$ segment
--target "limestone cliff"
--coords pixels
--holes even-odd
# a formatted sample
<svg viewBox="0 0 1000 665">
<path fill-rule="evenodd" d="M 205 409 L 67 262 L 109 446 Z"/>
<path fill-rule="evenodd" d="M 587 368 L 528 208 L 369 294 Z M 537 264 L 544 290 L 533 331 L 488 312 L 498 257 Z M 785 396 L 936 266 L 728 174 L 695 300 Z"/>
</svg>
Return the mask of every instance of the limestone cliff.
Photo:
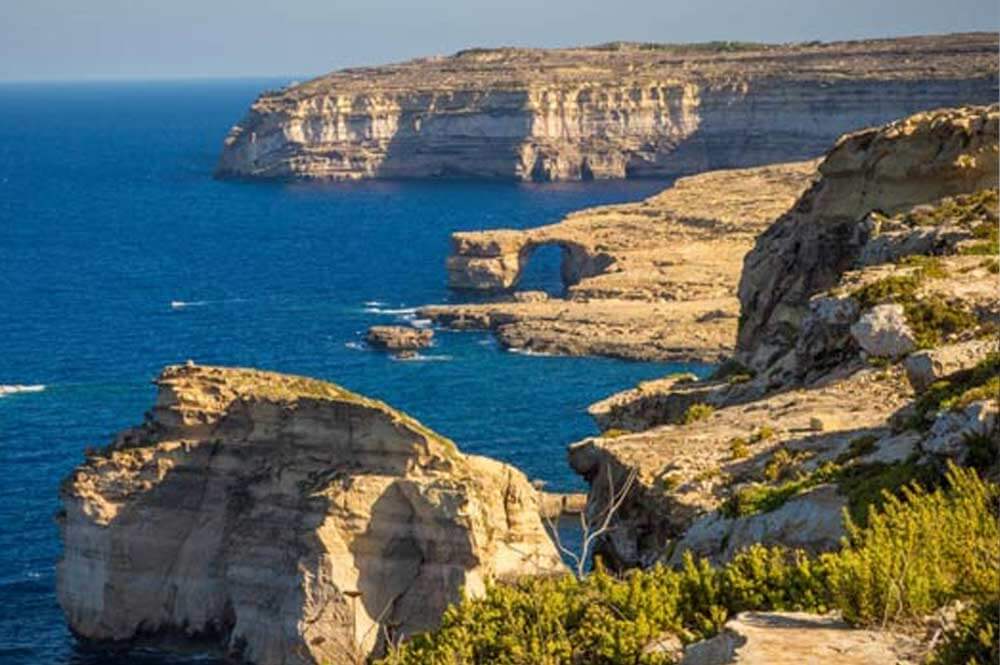
<svg viewBox="0 0 1000 665">
<path fill-rule="evenodd" d="M 287 89 L 263 93 L 226 138 L 217 173 L 228 177 L 352 179 L 455 176 L 531 180 L 552 180 L 665 176 L 815 157 L 840 134 L 924 109 L 956 104 L 989 103 L 997 97 L 996 33 L 971 34 L 785 46 L 740 44 L 672 45 L 621 43 L 574 49 L 475 49 L 447 57 L 424 58 L 390 66 L 342 70 Z"/>
<path fill-rule="evenodd" d="M 252 370 L 190 366 L 167 367 L 158 380 L 159 396 L 144 425 L 124 432 L 108 448 L 95 452 L 62 483 L 60 526 L 65 551 L 58 567 L 58 596 L 74 634 L 91 640 L 201 646 L 216 649 L 233 658 L 261 664 L 354 663 L 379 649 L 385 639 L 433 627 L 447 604 L 458 599 L 461 590 L 479 594 L 487 579 L 562 570 L 561 563 L 541 523 L 535 491 L 520 472 L 499 462 L 461 454 L 453 443 L 384 404 L 319 381 Z"/>
<path fill-rule="evenodd" d="M 612 501 L 611 490 L 635 478 L 600 549 L 607 561 L 622 567 L 679 562 L 685 551 L 722 561 L 752 543 L 779 544 L 816 552 L 836 548 L 843 533 L 842 514 L 847 507 L 857 518 L 872 501 L 912 480 L 939 482 L 946 461 L 973 465 L 995 478 L 1000 472 L 996 441 L 1000 441 L 1000 357 L 997 353 L 996 326 L 1000 323 L 997 176 L 999 107 L 940 109 L 842 138 L 819 166 L 820 179 L 760 237 L 745 262 L 741 280 L 740 355 L 709 381 L 669 379 L 649 382 L 593 405 L 590 410 L 605 433 L 570 446 L 570 463 L 590 484 L 587 513 L 600 516 Z"/>
<path fill-rule="evenodd" d="M 872 234 L 866 217 L 873 211 L 891 214 L 952 195 L 996 187 L 998 176 L 998 124 L 1000 108 L 993 106 L 942 110 L 915 115 L 893 123 L 844 136 L 819 166 L 820 179 L 793 208 L 757 239 L 756 246 L 746 257 L 739 288 L 742 316 L 738 345 L 746 363 L 759 369 L 769 365 L 796 343 L 811 296 L 832 286 L 859 257 Z"/>
<path fill-rule="evenodd" d="M 588 209 L 569 215 L 558 223 L 527 230 L 496 230 L 453 234 L 453 251 L 447 260 L 448 280 L 451 287 L 489 292 L 514 288 L 536 248 L 553 244 L 563 249 L 562 276 L 567 289 L 562 297 L 520 292 L 505 300 L 421 308 L 419 315 L 455 328 L 486 328 L 494 331 L 505 346 L 539 352 L 579 355 L 604 355 L 635 359 L 715 361 L 733 350 L 738 312 L 736 289 L 742 257 L 752 247 L 755 236 L 792 204 L 811 183 L 816 162 L 805 162 L 711 172 L 679 179 L 673 186 L 641 202 Z"/>
</svg>

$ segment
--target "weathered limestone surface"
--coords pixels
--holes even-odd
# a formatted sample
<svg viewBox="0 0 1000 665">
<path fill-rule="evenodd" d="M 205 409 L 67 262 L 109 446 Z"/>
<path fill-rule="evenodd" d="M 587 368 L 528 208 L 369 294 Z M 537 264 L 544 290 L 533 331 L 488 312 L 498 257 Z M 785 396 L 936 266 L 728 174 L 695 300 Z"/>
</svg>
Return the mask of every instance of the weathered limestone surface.
<svg viewBox="0 0 1000 665">
<path fill-rule="evenodd" d="M 688 646 L 680 663 L 684 665 L 822 665 L 833 663 L 840 665 L 871 665 L 877 663 L 896 665 L 915 665 L 921 661 L 922 649 L 917 640 L 890 632 L 854 629 L 834 615 L 826 616 L 787 612 L 745 612 L 728 621 L 720 635 Z"/>
<path fill-rule="evenodd" d="M 996 34 L 968 34 L 821 44 L 728 46 L 612 44 L 587 48 L 553 49 L 472 49 L 447 57 L 424 58 L 393 65 L 344 70 L 261 95 L 226 139 L 218 167 L 218 175 L 257 178 L 311 178 L 338 179 L 468 176 L 528 180 L 553 180 L 664 176 L 809 158 L 818 155 L 840 134 L 921 110 L 949 105 L 990 102 L 997 97 Z"/>
<path fill-rule="evenodd" d="M 973 367 L 995 352 L 1000 303 L 996 296 L 996 176 L 998 107 L 938 110 L 842 139 L 820 167 L 821 179 L 759 238 L 742 275 L 741 348 L 727 376 L 700 382 L 652 381 L 593 405 L 592 411 L 605 433 L 570 446 L 570 463 L 589 483 L 588 514 L 600 515 L 611 502 L 612 490 L 636 477 L 599 549 L 608 562 L 621 567 L 646 566 L 661 560 L 673 563 L 687 550 L 721 562 L 751 542 L 779 543 L 816 551 L 835 548 L 842 532 L 841 511 L 858 487 L 865 488 L 890 465 L 908 464 L 905 475 L 970 459 L 973 447 L 1000 436 L 994 385 L 955 372 Z M 907 245 L 916 255 L 865 251 L 885 233 L 922 235 L 932 228 L 947 229 L 947 242 Z M 959 389 L 950 402 L 918 408 L 919 393 L 940 378 Z M 885 311 L 892 312 L 893 326 L 879 324 Z M 905 345 L 896 333 L 906 329 Z"/>
<path fill-rule="evenodd" d="M 373 347 L 400 355 L 411 354 L 421 349 L 431 346 L 433 342 L 433 331 L 429 329 L 420 329 L 407 326 L 371 326 L 366 335 L 366 342 Z"/>
<path fill-rule="evenodd" d="M 570 446 L 570 465 L 590 483 L 589 506 L 596 513 L 608 502 L 607 487 L 622 487 L 629 473 L 637 473 L 632 492 L 619 511 L 617 527 L 603 542 L 601 552 L 609 562 L 625 567 L 646 566 L 670 556 L 680 538 L 692 534 L 685 547 L 712 558 L 724 559 L 736 550 L 727 547 L 728 540 L 745 545 L 753 541 L 747 534 L 770 534 L 764 541 L 780 542 L 779 533 L 793 533 L 790 521 L 797 521 L 808 511 L 815 530 L 796 539 L 799 546 L 816 550 L 832 548 L 841 534 L 840 515 L 843 502 L 830 500 L 790 509 L 789 513 L 750 523 L 745 520 L 719 521 L 715 512 L 733 492 L 746 483 L 768 482 L 763 472 L 777 454 L 791 455 L 796 471 L 808 472 L 847 453 L 853 440 L 863 436 L 886 437 L 890 431 L 885 421 L 913 397 L 900 369 L 885 376 L 879 371 L 854 366 L 810 387 L 775 392 L 759 399 L 722 406 L 705 418 L 691 423 L 664 424 L 640 432 L 593 437 Z M 747 447 L 746 456 L 733 455 L 733 439 L 742 439 Z"/>
<path fill-rule="evenodd" d="M 90 640 L 209 645 L 235 659 L 262 664 L 351 663 L 379 648 L 386 633 L 406 634 L 433 627 L 447 604 L 459 598 L 460 588 L 473 595 L 483 590 L 486 579 L 559 571 L 563 567 L 540 521 L 536 492 L 520 472 L 496 461 L 461 454 L 453 443 L 384 404 L 320 381 L 253 370 L 192 366 L 167 367 L 158 380 L 159 396 L 144 425 L 123 432 L 110 447 L 94 453 L 62 483 L 60 528 L 65 552 L 58 566 L 58 597 L 73 633 Z"/>
<path fill-rule="evenodd" d="M 564 297 L 514 298 L 486 303 L 423 307 L 417 315 L 457 329 L 492 329 L 505 346 L 540 352 L 573 355 L 604 355 L 632 359 L 716 361 L 731 350 L 736 333 L 738 304 L 735 294 L 742 257 L 752 247 L 755 236 L 790 206 L 812 181 L 816 162 L 812 161 L 747 169 L 711 172 L 678 180 L 672 187 L 639 203 L 592 208 L 569 215 L 559 223 L 523 231 L 501 230 L 453 234 L 453 252 L 447 262 L 450 286 L 488 291 L 514 288 L 532 252 L 541 245 L 558 245 L 564 249 L 562 271 L 567 290 Z"/>
<path fill-rule="evenodd" d="M 879 127 L 844 136 L 819 166 L 820 178 L 793 208 L 758 238 L 754 249 L 746 257 L 738 291 L 744 318 L 737 343 L 744 361 L 758 369 L 770 364 L 795 345 L 812 295 L 835 286 L 842 274 L 854 265 L 871 234 L 865 218 L 875 209 L 888 215 L 949 196 L 997 187 L 999 107 L 993 106 L 941 110 L 919 114 Z"/>
<path fill-rule="evenodd" d="M 924 390 L 937 381 L 952 373 L 971 368 L 984 359 L 988 353 L 1000 350 L 1000 342 L 994 338 L 981 338 L 928 350 L 924 350 L 910 355 L 905 362 L 906 376 L 915 390 Z"/>
</svg>

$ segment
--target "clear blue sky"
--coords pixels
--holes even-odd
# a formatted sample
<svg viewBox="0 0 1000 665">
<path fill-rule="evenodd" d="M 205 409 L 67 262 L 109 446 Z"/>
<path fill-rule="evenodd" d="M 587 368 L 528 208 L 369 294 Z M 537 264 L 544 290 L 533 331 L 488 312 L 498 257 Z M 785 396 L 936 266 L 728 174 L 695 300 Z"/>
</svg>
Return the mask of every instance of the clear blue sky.
<svg viewBox="0 0 1000 665">
<path fill-rule="evenodd" d="M 998 0 L 432 0 L 428 2 L 393 0 L 23 0 L 0 0 L 0 80 L 142 79 L 251 76 L 305 76 L 353 65 L 384 63 L 420 55 L 445 54 L 470 46 L 566 46 L 618 40 L 677 42 L 722 39 L 780 42 L 819 39 L 824 40 L 998 29 Z"/>
</svg>

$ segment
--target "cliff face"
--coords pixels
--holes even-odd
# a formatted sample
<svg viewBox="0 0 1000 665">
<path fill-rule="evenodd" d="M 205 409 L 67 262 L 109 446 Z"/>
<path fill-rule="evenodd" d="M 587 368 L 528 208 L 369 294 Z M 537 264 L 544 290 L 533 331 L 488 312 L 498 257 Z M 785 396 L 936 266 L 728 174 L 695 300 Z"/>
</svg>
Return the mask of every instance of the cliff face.
<svg viewBox="0 0 1000 665">
<path fill-rule="evenodd" d="M 997 186 L 999 108 L 993 107 L 969 107 L 918 114 L 891 124 L 843 136 L 819 167 L 820 178 L 795 206 L 757 239 L 756 246 L 746 257 L 739 290 L 743 316 L 737 345 L 747 363 L 761 370 L 795 345 L 812 295 L 837 283 L 841 275 L 855 263 L 872 234 L 866 219 L 873 210 L 890 214 L 945 197 Z"/>
<path fill-rule="evenodd" d="M 187 366 L 167 368 L 158 380 L 159 396 L 144 425 L 124 432 L 107 449 L 94 453 L 63 482 L 60 524 L 65 553 L 58 567 L 58 595 L 72 631 L 83 638 L 121 642 L 194 643 L 219 649 L 231 657 L 257 663 L 355 663 L 391 638 L 434 627 L 447 604 L 458 599 L 461 587 L 473 595 L 483 590 L 485 579 L 559 571 L 563 567 L 541 523 L 535 491 L 520 472 L 493 460 L 462 455 L 454 444 L 385 405 L 319 381 L 250 370 Z"/>
<path fill-rule="evenodd" d="M 570 446 L 570 463 L 589 483 L 588 514 L 601 516 L 616 499 L 611 490 L 635 479 L 616 512 L 616 525 L 603 538 L 599 549 L 609 563 L 623 567 L 680 563 L 686 551 L 723 561 L 751 543 L 778 544 L 813 551 L 836 549 L 842 536 L 845 506 L 857 519 L 872 500 L 913 480 L 939 482 L 946 461 L 975 466 L 997 478 L 996 441 L 1000 440 L 996 327 L 998 320 L 997 172 L 1000 108 L 993 106 L 934 110 L 843 137 L 819 166 L 820 178 L 760 236 L 745 261 L 740 286 L 741 324 L 737 362 L 727 363 L 718 377 L 701 381 L 670 379 L 646 383 L 592 406 L 591 412 L 605 433 Z"/>
<path fill-rule="evenodd" d="M 391 66 L 340 71 L 281 91 L 264 93 L 226 139 L 217 174 L 230 177 L 355 179 L 459 176 L 529 180 L 551 180 L 667 176 L 718 168 L 741 167 L 817 156 L 839 134 L 921 110 L 960 103 L 987 103 L 997 97 L 996 34 L 978 34 L 795 46 L 756 46 L 733 52 L 707 48 L 629 45 L 553 50 L 505 49 L 464 52 L 448 58 L 421 59 Z"/>
<path fill-rule="evenodd" d="M 486 303 L 429 306 L 421 308 L 418 315 L 455 328 L 486 328 L 494 331 L 505 346 L 539 352 L 578 355 L 604 355 L 633 359 L 715 361 L 733 349 L 739 307 L 735 294 L 741 260 L 758 234 L 800 196 L 813 180 L 816 162 L 812 161 L 754 168 L 710 172 L 680 179 L 673 186 L 641 202 L 596 208 L 571 214 L 558 223 L 527 230 L 505 229 L 454 234 L 447 266 L 450 287 L 483 291 L 502 291 L 515 287 L 536 248 L 552 244 L 562 248 L 562 278 L 567 288 L 562 298 L 526 291 Z"/>
</svg>

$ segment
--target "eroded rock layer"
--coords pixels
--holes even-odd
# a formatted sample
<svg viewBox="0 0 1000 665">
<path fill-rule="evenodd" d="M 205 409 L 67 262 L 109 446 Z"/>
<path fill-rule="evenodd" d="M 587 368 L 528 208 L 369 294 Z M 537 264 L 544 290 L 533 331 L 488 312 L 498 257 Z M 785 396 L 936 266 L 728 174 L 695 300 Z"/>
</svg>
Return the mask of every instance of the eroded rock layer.
<svg viewBox="0 0 1000 665">
<path fill-rule="evenodd" d="M 1000 323 L 997 170 L 999 108 L 995 106 L 935 110 L 842 138 L 819 166 L 819 179 L 758 238 L 741 274 L 740 352 L 710 380 L 675 377 L 645 383 L 593 405 L 590 410 L 604 433 L 570 446 L 570 463 L 590 484 L 587 514 L 599 517 L 614 503 L 617 521 L 599 546 L 607 562 L 624 567 L 680 563 L 686 552 L 723 562 L 751 544 L 783 545 L 815 552 L 837 548 L 844 531 L 843 511 L 863 520 L 872 502 L 912 481 L 940 482 L 946 462 L 973 465 L 995 478 L 1000 472 L 996 443 L 1000 438 L 1000 362 L 995 331 Z M 623 498 L 614 490 L 629 487 Z"/>
<path fill-rule="evenodd" d="M 58 566 L 58 596 L 74 634 L 92 640 L 209 646 L 237 659 L 263 664 L 353 663 L 379 648 L 385 639 L 433 627 L 447 604 L 459 599 L 460 589 L 479 594 L 487 579 L 559 571 L 562 565 L 540 521 L 536 493 L 521 473 L 497 461 L 461 454 L 453 443 L 384 404 L 317 380 L 250 370 L 194 366 L 167 367 L 158 380 L 159 396 L 144 425 L 124 432 L 108 448 L 95 452 L 62 483 L 60 527 L 65 552 Z"/>
<path fill-rule="evenodd" d="M 529 230 L 496 230 L 453 234 L 453 250 L 446 263 L 451 287 L 489 292 L 515 288 L 535 249 L 551 244 L 563 248 L 562 275 L 567 291 L 560 297 L 537 293 L 515 293 L 510 298 L 483 303 L 424 307 L 418 315 L 457 329 L 492 329 L 505 346 L 537 352 L 573 355 L 599 355 L 648 360 L 703 360 L 712 363 L 733 350 L 739 306 L 736 291 L 742 257 L 752 247 L 754 239 L 809 186 L 815 173 L 815 160 L 763 167 L 710 172 L 681 179 L 663 192 L 637 203 L 607 206 L 575 212 L 558 223 Z"/>
<path fill-rule="evenodd" d="M 576 49 L 475 49 L 447 57 L 426 58 L 388 66 L 344 70 L 259 96 L 246 117 L 227 135 L 217 174 L 231 177 L 352 179 L 455 176 L 535 180 L 553 180 L 663 176 L 808 158 L 819 154 L 840 134 L 921 110 L 964 103 L 988 103 L 997 97 L 996 34 L 971 34 L 786 46 L 756 45 L 662 45 L 618 44 Z"/>
<path fill-rule="evenodd" d="M 755 248 L 746 257 L 739 288 L 742 316 L 738 345 L 746 363 L 758 368 L 765 367 L 796 344 L 814 294 L 835 285 L 843 273 L 866 255 L 869 263 L 885 262 L 900 256 L 885 255 L 878 262 L 878 252 L 866 245 L 879 233 L 868 216 L 873 212 L 893 214 L 946 197 L 998 186 L 998 125 L 1000 109 L 995 105 L 988 107 L 965 107 L 918 114 L 881 127 L 843 136 L 819 167 L 820 178 L 795 206 L 757 239 Z M 923 247 L 915 245 L 902 253 L 935 253 L 933 244 Z M 910 229 L 907 237 L 915 237 L 917 229 Z M 880 248 L 885 244 L 877 240 L 872 244 Z"/>
</svg>

